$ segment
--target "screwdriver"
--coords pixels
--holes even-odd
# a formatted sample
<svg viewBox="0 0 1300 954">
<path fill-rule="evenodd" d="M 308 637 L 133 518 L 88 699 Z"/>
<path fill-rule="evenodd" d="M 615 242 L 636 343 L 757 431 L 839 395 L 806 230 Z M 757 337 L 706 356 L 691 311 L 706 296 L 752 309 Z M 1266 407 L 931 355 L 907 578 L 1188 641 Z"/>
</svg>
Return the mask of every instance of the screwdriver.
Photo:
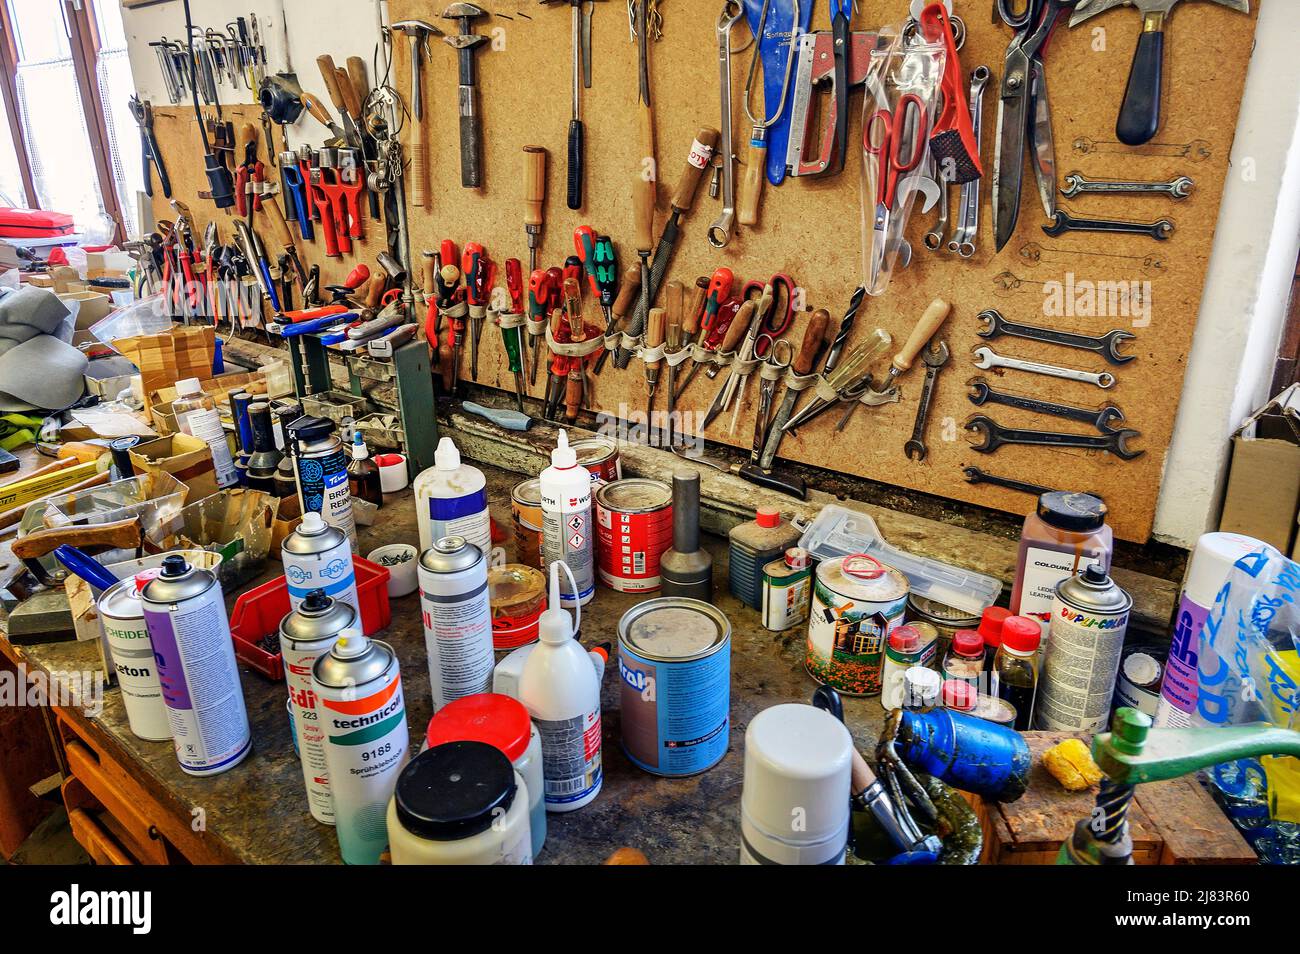
<svg viewBox="0 0 1300 954">
<path fill-rule="evenodd" d="M 593 293 L 597 295 L 601 307 L 605 315 L 608 331 L 613 322 L 612 306 L 615 299 L 618 285 L 617 260 L 612 239 L 607 235 L 599 235 L 596 240 L 594 251 L 595 268 Z"/>
<path fill-rule="evenodd" d="M 666 346 L 665 357 L 676 354 L 682 347 L 682 311 L 684 295 L 684 287 L 679 281 L 672 281 L 666 286 L 665 299 L 666 321 L 665 340 Z M 668 446 L 672 447 L 673 433 L 673 417 L 675 409 L 675 388 L 676 366 L 670 361 L 666 361 L 666 387 L 668 398 L 668 415 L 665 429 Z"/>
<path fill-rule="evenodd" d="M 811 372 L 818 353 L 825 342 L 826 329 L 830 321 L 829 311 L 818 309 L 812 315 L 808 323 L 799 349 L 791 364 L 791 370 L 794 375 L 805 376 Z M 787 386 L 782 402 L 769 427 L 758 463 L 761 470 L 771 471 L 781 441 L 784 435 L 783 427 L 790 418 L 800 392 Z"/>
<path fill-rule="evenodd" d="M 633 265 L 626 269 L 623 278 L 623 283 L 612 306 L 612 321 L 615 330 L 621 328 L 638 294 L 641 277 L 638 266 Z M 610 352 L 606 349 L 601 351 L 594 368 L 594 373 L 599 374 Z"/>
<path fill-rule="evenodd" d="M 950 313 L 951 307 L 946 301 L 936 298 L 926 308 L 900 352 L 892 358 L 889 369 L 878 392 L 883 394 L 889 392 L 900 375 L 910 369 L 918 355 Z M 852 401 L 836 427 L 836 431 L 842 431 L 848 423 L 859 401 Z"/>
<path fill-rule="evenodd" d="M 664 308 L 656 307 L 651 309 L 647 325 L 645 344 L 647 349 L 656 349 L 664 343 L 665 323 L 666 316 Z M 647 400 L 647 412 L 653 408 L 653 401 L 658 379 L 660 359 L 646 359 L 645 364 L 645 374 L 648 395 Z"/>
<path fill-rule="evenodd" d="M 703 344 L 708 334 L 712 331 L 721 304 L 729 297 L 733 281 L 733 274 L 730 269 L 723 267 L 716 270 L 703 288 L 702 305 L 692 305 L 690 325 L 699 329 L 699 344 Z M 697 373 L 702 362 L 696 360 L 684 379 L 678 392 L 678 396 L 685 391 Z M 699 293 L 700 278 L 697 282 L 697 301 L 701 300 Z"/>
<path fill-rule="evenodd" d="M 548 381 L 544 411 L 544 417 L 549 420 L 554 420 L 558 410 L 558 405 L 564 390 L 564 384 L 567 371 L 567 358 L 552 351 L 549 369 L 550 373 Z M 561 344 L 568 339 L 568 334 L 564 327 L 564 314 L 562 308 L 556 308 L 551 311 L 550 330 L 552 340 Z"/>
<path fill-rule="evenodd" d="M 536 271 L 538 250 L 544 221 L 544 207 L 546 188 L 546 170 L 547 152 L 543 147 L 535 145 L 527 145 L 523 147 L 524 157 L 524 201 L 525 207 L 524 222 L 529 252 L 529 262 L 530 274 Z"/>
<path fill-rule="evenodd" d="M 464 247 L 461 263 L 466 285 L 467 307 L 470 322 L 469 341 L 471 360 L 471 376 L 476 382 L 478 378 L 479 345 L 486 315 L 487 295 L 491 282 L 491 268 L 484 247 L 476 242 L 468 242 Z"/>
<path fill-rule="evenodd" d="M 515 388 L 515 400 L 518 410 L 524 412 L 524 380 L 522 362 L 523 343 L 522 339 L 523 325 L 510 328 L 502 327 L 501 331 L 509 369 L 514 374 Z M 505 264 L 507 288 L 511 304 L 511 316 L 517 316 L 523 313 L 523 295 L 522 266 L 518 259 L 512 258 L 507 260 Z"/>
<path fill-rule="evenodd" d="M 578 419 L 578 410 L 583 406 L 583 396 L 587 389 L 587 359 L 578 354 L 569 358 L 568 384 L 564 394 L 564 422 L 571 427 Z M 582 288 L 577 278 L 569 277 L 564 280 L 564 312 L 569 321 L 569 340 L 575 344 L 580 344 L 587 339 L 587 328 L 582 319 Z"/>
<path fill-rule="evenodd" d="M 530 274 L 528 297 L 528 316 L 531 321 L 542 325 L 541 329 L 535 333 L 531 332 L 532 338 L 532 360 L 529 373 L 530 384 L 535 384 L 537 368 L 541 363 L 541 349 L 544 338 L 544 329 L 547 312 L 547 303 L 549 296 L 549 273 L 545 269 L 533 268 Z"/>
</svg>

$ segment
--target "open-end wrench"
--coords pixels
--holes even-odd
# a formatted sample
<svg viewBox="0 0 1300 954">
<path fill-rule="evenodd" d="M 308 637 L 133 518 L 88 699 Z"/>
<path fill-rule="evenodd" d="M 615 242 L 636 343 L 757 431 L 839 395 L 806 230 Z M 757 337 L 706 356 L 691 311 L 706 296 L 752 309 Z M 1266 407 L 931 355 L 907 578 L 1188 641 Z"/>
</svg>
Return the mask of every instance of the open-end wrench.
<svg viewBox="0 0 1300 954">
<path fill-rule="evenodd" d="M 1144 223 L 1121 220 L 1075 218 L 1064 210 L 1057 208 L 1053 214 L 1051 223 L 1043 226 L 1043 231 L 1050 236 L 1058 236 L 1068 231 L 1080 231 L 1147 235 L 1155 240 L 1166 241 L 1174 232 L 1174 223 L 1167 219 L 1160 219 L 1151 223 Z"/>
<path fill-rule="evenodd" d="M 963 427 L 980 438 L 979 442 L 971 445 L 973 450 L 980 453 L 993 453 L 1001 446 L 1014 444 L 1040 446 L 1048 446 L 1108 451 L 1123 460 L 1131 460 L 1144 454 L 1145 450 L 1133 450 L 1127 447 L 1127 442 L 1140 436 L 1140 432 L 1130 429 L 1113 430 L 1100 436 L 1022 429 L 1003 428 L 987 416 L 978 414 L 968 418 Z"/>
<path fill-rule="evenodd" d="M 723 206 L 720 214 L 707 231 L 708 242 L 714 249 L 724 248 L 729 242 L 734 228 L 736 204 L 735 189 L 735 160 L 732 133 L 731 68 L 731 32 L 736 23 L 745 16 L 741 3 L 727 0 L 719 17 L 716 27 L 720 76 L 722 144 L 719 152 L 722 174 L 722 194 Z"/>
<path fill-rule="evenodd" d="M 981 347 L 974 351 L 974 365 L 981 370 L 997 368 L 1006 368 L 1092 384 L 1107 390 L 1115 385 L 1115 377 L 1108 372 L 1093 373 L 1080 370 L 1021 359 L 1001 356 L 988 347 Z"/>
<path fill-rule="evenodd" d="M 1091 180 L 1076 171 L 1064 177 L 1065 187 L 1060 190 L 1063 196 L 1072 197 L 1084 193 L 1113 194 L 1160 194 L 1167 195 L 1172 199 L 1182 199 L 1191 194 L 1194 184 L 1193 180 L 1186 176 L 1179 176 L 1167 182 L 1105 180 Z"/>
<path fill-rule="evenodd" d="M 980 178 L 976 178 L 961 185 L 959 204 L 961 213 L 958 227 L 948 245 L 948 250 L 964 258 L 972 257 L 976 248 L 975 242 L 978 229 L 978 218 L 980 199 Z M 972 71 L 969 96 L 972 130 L 976 146 L 980 145 L 983 107 L 983 94 L 990 77 L 990 69 L 981 65 Z"/>
<path fill-rule="evenodd" d="M 1123 342 L 1137 338 L 1134 334 L 1117 328 L 1101 336 L 1093 336 L 1007 321 L 996 309 L 988 309 L 976 316 L 985 325 L 977 333 L 980 337 L 991 340 L 1007 335 L 1099 353 L 1112 365 L 1122 365 L 1134 359 L 1136 355 L 1120 353 L 1119 349 Z"/>
<path fill-rule="evenodd" d="M 940 192 L 939 213 L 934 225 L 923 237 L 923 243 L 926 248 L 936 252 L 943 247 L 943 242 L 949 223 L 949 184 L 947 179 L 940 174 L 939 181 Z"/>
<path fill-rule="evenodd" d="M 949 361 L 950 353 L 947 343 L 941 340 L 930 345 L 922 356 L 926 369 L 912 436 L 904 445 L 905 455 L 911 460 L 919 462 L 924 460 L 928 452 L 924 438 L 932 398 L 939 371 Z"/>
<path fill-rule="evenodd" d="M 966 383 L 969 388 L 968 399 L 977 406 L 993 403 L 1089 424 L 1102 433 L 1109 433 L 1116 430 L 1109 425 L 1123 422 L 1125 417 L 1121 409 L 1115 405 L 1108 403 L 1097 409 L 1081 408 L 998 391 L 991 387 L 985 379 L 977 376 Z"/>
<path fill-rule="evenodd" d="M 989 473 L 975 466 L 965 466 L 963 471 L 966 481 L 973 484 L 985 483 L 1037 496 L 1054 491 L 1054 489 L 1028 482 Z"/>
</svg>

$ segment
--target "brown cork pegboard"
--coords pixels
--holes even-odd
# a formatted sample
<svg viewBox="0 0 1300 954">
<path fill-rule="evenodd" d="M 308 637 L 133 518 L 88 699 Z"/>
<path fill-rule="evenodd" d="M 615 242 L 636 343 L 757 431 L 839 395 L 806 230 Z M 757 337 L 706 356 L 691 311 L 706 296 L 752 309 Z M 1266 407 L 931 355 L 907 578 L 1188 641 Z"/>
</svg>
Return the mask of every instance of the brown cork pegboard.
<svg viewBox="0 0 1300 954">
<path fill-rule="evenodd" d="M 994 73 L 984 100 L 983 183 L 978 251 L 971 260 L 926 251 L 920 240 L 934 216 L 916 214 L 909 228 L 914 260 L 883 296 L 865 301 L 853 339 L 883 326 L 899 346 L 927 303 L 936 295 L 951 301 L 954 311 L 941 332 L 953 354 L 939 378 L 923 463 L 906 460 L 902 446 L 912 431 L 922 375 L 918 368 L 901 378 L 901 403 L 857 411 L 846 432 L 836 434 L 834 411 L 782 443 L 781 456 L 936 495 L 1023 514 L 1033 503 L 1028 495 L 963 480 L 966 465 L 1042 484 L 1095 491 L 1107 497 L 1117 535 L 1140 542 L 1149 536 L 1203 283 L 1253 38 L 1254 19 L 1208 3 L 1181 3 L 1167 26 L 1164 119 L 1154 142 L 1134 149 L 1117 144 L 1113 130 L 1141 20 L 1133 8 L 1115 9 L 1074 30 L 1058 27 L 1046 56 L 1058 175 L 1163 180 L 1186 174 L 1196 181 L 1191 198 L 1085 196 L 1057 201 L 1079 215 L 1149 221 L 1168 216 L 1177 227 L 1170 241 L 1076 233 L 1047 237 L 1029 168 L 1017 232 L 1003 251 L 994 254 L 990 194 L 999 82 L 1010 30 L 990 17 L 990 0 L 954 0 L 970 34 L 960 58 L 965 72 L 983 63 Z M 411 209 L 411 250 L 436 249 L 442 238 L 481 242 L 495 261 L 527 257 L 521 197 L 522 146 L 537 143 L 549 151 L 546 221 L 539 262 L 557 266 L 572 250 L 572 229 L 583 223 L 614 237 L 621 271 L 633 262 L 631 192 L 638 171 L 637 61 L 622 2 L 597 2 L 593 20 L 593 86 L 581 94 L 587 133 L 586 204 L 578 213 L 565 208 L 565 137 L 570 114 L 571 38 L 569 8 L 521 1 L 474 26 L 494 39 L 477 54 L 484 142 L 484 187 L 460 188 L 456 51 L 435 39 L 424 67 L 432 193 L 429 209 Z M 724 252 L 711 249 L 704 234 L 720 208 L 701 186 L 667 277 L 687 284 L 725 264 L 746 281 L 786 271 L 802 286 L 808 308 L 826 307 L 837 323 L 859 278 L 859 152 L 851 148 L 847 169 L 834 178 L 793 180 L 765 189 L 759 226 L 738 231 Z M 656 239 L 692 136 L 700 125 L 719 125 L 716 22 L 721 0 L 675 0 L 663 4 L 664 36 L 650 51 L 660 176 Z M 981 372 L 999 389 L 1082 406 L 1118 403 L 1147 454 L 1127 463 L 1102 452 L 1006 446 L 990 456 L 971 451 L 960 424 L 979 410 L 966 399 L 966 381 Z M 974 370 L 971 354 L 979 346 L 977 313 L 995 307 L 1009 320 L 1098 335 L 1121 326 L 1138 335 L 1127 348 L 1139 358 L 1119 369 L 1112 390 L 1022 373 Z M 1151 308 L 1149 325 L 1125 315 L 1044 314 L 1051 281 L 1076 291 L 1090 283 L 1135 282 Z M 645 379 L 637 362 L 620 372 L 609 361 L 594 387 L 595 406 L 606 411 L 644 407 Z M 1097 371 L 1115 370 L 1097 355 L 1011 338 L 988 343 L 998 353 Z M 186 146 L 196 158 L 182 165 L 159 108 L 159 137 L 178 188 L 195 189 L 202 175 L 192 123 Z M 484 329 L 479 383 L 507 390 L 513 386 L 496 330 Z M 1004 426 L 1086 431 L 1074 425 L 1008 407 L 982 409 Z M 863 31 L 907 15 L 904 0 L 860 6 L 853 26 Z M 753 435 L 752 409 L 746 406 L 730 438 L 728 414 L 713 423 L 707 437 L 747 448 Z M 733 136 L 742 154 L 748 128 L 740 103 L 747 53 L 733 59 Z M 423 17 L 452 32 L 435 7 L 409 0 L 390 0 L 391 18 Z M 698 377 L 678 408 L 703 413 L 720 382 Z M 397 38 L 392 78 L 405 96 L 409 73 L 406 39 Z M 854 92 L 850 141 L 860 143 L 861 92 Z M 338 280 L 355 259 L 324 268 L 325 280 Z M 381 246 L 380 226 L 367 222 L 370 252 Z M 813 28 L 829 29 L 824 3 L 816 5 Z M 593 328 L 603 320 L 590 297 L 585 307 Z M 545 382 L 540 374 L 531 393 L 540 398 Z M 745 397 L 751 406 L 757 390 L 752 378 Z M 337 61 L 356 50 L 330 50 Z"/>
</svg>

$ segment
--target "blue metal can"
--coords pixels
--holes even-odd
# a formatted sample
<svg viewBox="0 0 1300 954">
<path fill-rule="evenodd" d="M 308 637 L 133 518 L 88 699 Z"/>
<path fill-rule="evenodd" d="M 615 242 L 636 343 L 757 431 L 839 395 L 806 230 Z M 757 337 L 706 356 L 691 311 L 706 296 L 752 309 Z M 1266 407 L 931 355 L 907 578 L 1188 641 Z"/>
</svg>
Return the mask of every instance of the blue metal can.
<svg viewBox="0 0 1300 954">
<path fill-rule="evenodd" d="M 1026 791 L 1032 762 L 1030 751 L 1023 737 L 1013 729 L 948 709 L 934 709 L 927 711 L 899 711 L 899 723 L 895 745 L 901 759 L 915 769 L 938 778 L 952 787 L 996 801 L 1014 801 Z"/>
</svg>

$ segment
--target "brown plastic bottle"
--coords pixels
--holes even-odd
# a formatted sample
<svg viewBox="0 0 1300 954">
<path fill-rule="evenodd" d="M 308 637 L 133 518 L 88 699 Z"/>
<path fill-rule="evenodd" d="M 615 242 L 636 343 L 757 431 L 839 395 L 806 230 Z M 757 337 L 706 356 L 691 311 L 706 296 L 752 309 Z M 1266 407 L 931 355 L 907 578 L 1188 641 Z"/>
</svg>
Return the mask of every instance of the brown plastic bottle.
<svg viewBox="0 0 1300 954">
<path fill-rule="evenodd" d="M 372 503 L 379 507 L 383 505 L 383 498 L 378 465 L 369 458 L 368 449 L 360 431 L 354 431 L 352 456 L 347 468 L 349 491 L 352 497 Z"/>
<path fill-rule="evenodd" d="M 1038 620 L 1046 637 L 1055 585 L 1089 565 L 1098 564 L 1109 574 L 1113 548 L 1112 530 L 1105 522 L 1107 507 L 1101 499 L 1088 494 L 1053 491 L 1041 495 L 1035 512 L 1027 516 L 1021 533 L 1016 574 L 1010 604 L 1012 613 Z"/>
</svg>

